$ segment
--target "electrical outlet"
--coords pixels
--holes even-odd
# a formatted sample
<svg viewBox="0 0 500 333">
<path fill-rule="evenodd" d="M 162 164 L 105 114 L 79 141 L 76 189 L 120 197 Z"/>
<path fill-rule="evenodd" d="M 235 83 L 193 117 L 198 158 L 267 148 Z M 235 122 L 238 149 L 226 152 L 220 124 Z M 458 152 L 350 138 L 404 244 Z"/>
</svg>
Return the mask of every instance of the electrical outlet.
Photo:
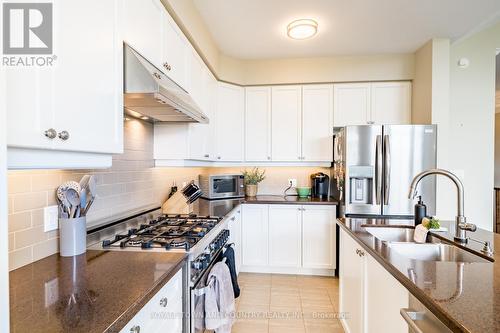
<svg viewBox="0 0 500 333">
<path fill-rule="evenodd" d="M 293 187 L 297 187 L 297 179 L 288 179 L 288 185 Z"/>
<path fill-rule="evenodd" d="M 58 206 L 56 205 L 52 205 L 54 206 L 50 206 L 44 207 L 44 232 L 46 232 L 58 229 Z"/>
</svg>

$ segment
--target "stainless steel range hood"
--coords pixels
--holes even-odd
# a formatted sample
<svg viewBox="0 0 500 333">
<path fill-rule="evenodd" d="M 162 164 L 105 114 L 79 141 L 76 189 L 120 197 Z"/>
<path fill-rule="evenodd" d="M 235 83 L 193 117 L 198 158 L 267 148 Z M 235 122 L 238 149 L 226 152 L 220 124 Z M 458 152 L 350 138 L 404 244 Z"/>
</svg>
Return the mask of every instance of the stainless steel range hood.
<svg viewBox="0 0 500 333">
<path fill-rule="evenodd" d="M 124 49 L 124 106 L 126 114 L 138 118 L 140 118 L 154 122 L 185 122 L 208 123 L 209 119 L 201 110 L 188 93 L 131 47 L 125 44 Z"/>
</svg>

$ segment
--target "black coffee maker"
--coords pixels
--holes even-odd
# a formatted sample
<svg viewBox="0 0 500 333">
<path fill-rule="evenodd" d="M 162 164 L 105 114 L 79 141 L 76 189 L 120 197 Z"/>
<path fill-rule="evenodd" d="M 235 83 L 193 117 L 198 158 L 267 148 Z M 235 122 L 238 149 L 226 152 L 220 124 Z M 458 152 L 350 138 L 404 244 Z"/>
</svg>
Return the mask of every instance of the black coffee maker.
<svg viewBox="0 0 500 333">
<path fill-rule="evenodd" d="M 313 198 L 328 199 L 329 193 L 330 183 L 329 176 L 323 173 L 320 172 L 318 173 L 313 174 L 310 176 L 311 180 L 311 186 L 312 188 L 311 193 L 311 197 Z"/>
</svg>

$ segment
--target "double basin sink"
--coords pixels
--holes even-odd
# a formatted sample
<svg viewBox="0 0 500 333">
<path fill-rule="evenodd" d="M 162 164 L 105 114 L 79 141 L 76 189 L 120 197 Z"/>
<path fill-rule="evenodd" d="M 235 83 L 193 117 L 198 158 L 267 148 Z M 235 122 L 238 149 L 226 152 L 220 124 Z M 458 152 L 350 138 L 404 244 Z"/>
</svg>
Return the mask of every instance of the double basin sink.
<svg viewBox="0 0 500 333">
<path fill-rule="evenodd" d="M 421 261 L 444 262 L 482 263 L 486 263 L 490 261 L 472 253 L 453 245 L 440 242 L 422 243 L 424 244 L 416 243 L 413 241 L 414 229 L 410 228 L 394 227 L 372 227 L 366 226 L 365 230 L 379 240 L 386 243 L 390 250 L 403 257 L 410 259 Z"/>
</svg>

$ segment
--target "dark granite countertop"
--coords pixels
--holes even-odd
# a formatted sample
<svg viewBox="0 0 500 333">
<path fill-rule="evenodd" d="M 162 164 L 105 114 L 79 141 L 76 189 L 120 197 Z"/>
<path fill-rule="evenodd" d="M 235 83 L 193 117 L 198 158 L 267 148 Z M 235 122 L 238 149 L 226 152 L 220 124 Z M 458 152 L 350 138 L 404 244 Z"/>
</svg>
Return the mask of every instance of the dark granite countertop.
<svg viewBox="0 0 500 333">
<path fill-rule="evenodd" d="M 10 327 L 12 333 L 25 332 L 119 332 L 128 322 L 161 288 L 182 267 L 185 260 L 185 253 L 164 253 L 123 251 L 96 251 L 90 250 L 85 254 L 74 257 L 61 257 L 57 254 L 48 257 L 10 272 Z"/>
<path fill-rule="evenodd" d="M 496 262 L 489 261 L 469 263 L 422 261 L 411 260 L 391 252 L 390 248 L 385 243 L 380 241 L 364 229 L 369 226 L 392 226 L 405 225 L 413 228 L 413 221 L 403 220 L 369 219 L 347 219 L 338 219 L 337 224 L 348 233 L 390 273 L 446 325 L 454 332 L 489 333 L 500 332 L 500 253 L 495 253 L 490 258 Z M 467 235 L 477 239 L 490 241 L 494 248 L 500 249 L 500 235 L 479 229 L 478 231 Z M 454 223 L 446 223 L 441 224 L 448 227 L 450 231 L 431 234 L 439 241 L 446 242 L 453 242 Z M 471 242 L 461 247 L 471 251 L 478 251 L 482 245 Z M 416 277 L 414 283 L 410 278 L 409 270 L 414 272 Z"/>
<path fill-rule="evenodd" d="M 325 205 L 337 205 L 339 202 L 331 198 L 325 199 L 312 198 L 310 197 L 305 198 L 301 198 L 295 195 L 284 196 L 278 195 L 259 195 L 256 197 L 246 197 L 243 201 L 243 203 L 248 204 L 302 204 Z"/>
</svg>

